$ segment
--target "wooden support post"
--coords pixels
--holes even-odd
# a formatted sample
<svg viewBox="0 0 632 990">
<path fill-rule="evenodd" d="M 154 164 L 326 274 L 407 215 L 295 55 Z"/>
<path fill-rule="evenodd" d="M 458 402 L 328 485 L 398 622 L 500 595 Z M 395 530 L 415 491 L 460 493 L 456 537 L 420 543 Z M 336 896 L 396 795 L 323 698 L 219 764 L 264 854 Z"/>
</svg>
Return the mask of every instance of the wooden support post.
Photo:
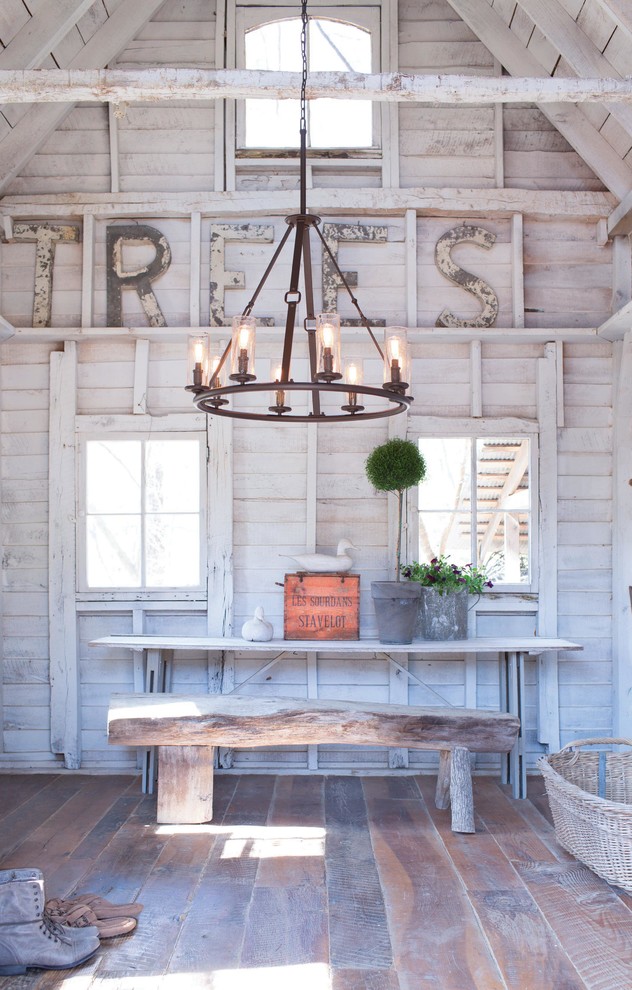
<svg viewBox="0 0 632 990">
<path fill-rule="evenodd" d="M 118 118 L 115 105 L 110 102 L 108 105 L 108 129 L 110 158 L 111 192 L 116 193 L 120 192 L 120 169 L 119 146 L 119 139 Z"/>
<path fill-rule="evenodd" d="M 418 319 L 417 258 L 418 253 L 417 242 L 417 214 L 415 209 L 408 209 L 405 213 L 405 243 L 406 247 L 405 258 L 406 310 L 407 316 L 407 326 L 416 328 Z"/>
<path fill-rule="evenodd" d="M 147 398 L 149 366 L 149 352 L 150 344 L 149 340 L 141 339 L 137 339 L 135 345 L 134 377 L 133 394 L 133 414 L 138 415 L 145 415 L 147 412 Z"/>
<path fill-rule="evenodd" d="M 157 823 L 162 824 L 198 824 L 212 820 L 213 774 L 215 747 L 209 746 L 159 746 L 159 776 L 157 806 Z"/>
<path fill-rule="evenodd" d="M 537 395 L 538 399 L 538 418 L 540 426 L 539 450 L 540 484 L 540 525 L 539 542 L 540 584 L 538 634 L 545 637 L 555 637 L 557 633 L 557 593 L 558 571 L 557 517 L 558 499 L 557 483 L 558 473 L 557 428 L 558 406 L 557 390 L 558 386 L 556 343 L 546 343 L 544 357 L 538 361 Z M 546 653 L 538 657 L 538 741 L 548 746 L 552 753 L 560 748 L 558 664 L 556 653 Z M 522 733 L 526 732 L 526 726 L 522 726 Z"/>
<path fill-rule="evenodd" d="M 494 162 L 495 184 L 497 188 L 503 188 L 505 179 L 504 144 L 503 104 L 497 102 L 494 106 Z M 502 77 L 502 66 L 498 59 L 494 58 L 494 75 L 498 77 Z"/>
<path fill-rule="evenodd" d="M 75 603 L 75 578 L 76 556 L 74 516 L 76 378 L 77 355 L 75 342 L 67 342 L 63 352 L 53 352 L 50 356 L 49 467 L 49 495 L 50 517 L 48 562 L 49 568 L 49 640 L 51 703 L 51 749 L 53 753 L 63 753 L 66 769 L 78 769 L 81 765 L 81 743 L 79 673 Z"/>
<path fill-rule="evenodd" d="M 463 833 L 475 833 L 470 757 L 468 748 L 456 746 L 452 752 L 451 759 L 450 790 L 450 799 L 452 811 L 451 824 L 452 831 Z"/>
<path fill-rule="evenodd" d="M 93 214 L 85 213 L 83 220 L 82 268 L 81 313 L 81 328 L 92 327 L 93 323 L 94 262 L 95 226 L 95 218 Z"/>
<path fill-rule="evenodd" d="M 480 340 L 471 340 L 470 345 L 470 413 L 473 418 L 479 418 L 483 416 L 482 393 L 482 345 Z"/>
<path fill-rule="evenodd" d="M 189 314 L 190 324 L 192 328 L 200 326 L 200 302 L 201 280 L 201 211 L 192 211 L 190 225 L 190 256 L 189 293 Z"/>
<path fill-rule="evenodd" d="M 232 421 L 210 416 L 207 425 L 207 486 L 207 536 L 209 549 L 208 572 L 208 604 L 207 627 L 209 635 L 226 636 L 232 633 L 233 591 L 233 474 L 232 451 Z"/>
<path fill-rule="evenodd" d="M 441 750 L 439 754 L 439 764 L 435 797 L 435 805 L 438 809 L 443 810 L 447 809 L 450 804 L 451 757 L 452 755 L 451 750 Z"/>
<path fill-rule="evenodd" d="M 511 260 L 512 304 L 513 326 L 517 328 L 525 326 L 524 301 L 524 273 L 523 216 L 519 213 L 514 213 L 511 220 Z"/>
<path fill-rule="evenodd" d="M 614 456 L 613 487 L 614 509 L 613 532 L 612 603 L 613 629 L 613 735 L 625 737 L 632 735 L 632 709 L 630 705 L 632 694 L 632 618 L 630 610 L 629 588 L 632 584 L 631 548 L 632 544 L 632 410 L 632 331 L 627 331 L 623 341 L 614 343 L 613 365 L 615 369 L 614 428 L 613 446 Z"/>
</svg>

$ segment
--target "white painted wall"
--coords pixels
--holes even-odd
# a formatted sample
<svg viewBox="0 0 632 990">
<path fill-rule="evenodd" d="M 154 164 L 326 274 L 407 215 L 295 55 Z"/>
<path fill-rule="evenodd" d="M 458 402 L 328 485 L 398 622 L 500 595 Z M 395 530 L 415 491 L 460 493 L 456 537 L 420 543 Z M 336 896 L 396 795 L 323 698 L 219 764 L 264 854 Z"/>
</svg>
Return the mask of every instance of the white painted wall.
<svg viewBox="0 0 632 990">
<path fill-rule="evenodd" d="M 0 767 L 58 767 L 64 759 L 50 751 L 48 565 L 49 356 L 73 336 L 88 308 L 93 312 L 77 346 L 78 390 L 65 400 L 76 404 L 78 438 L 86 422 L 81 417 L 100 416 L 104 429 L 113 416 L 133 417 L 136 339 L 97 333 L 105 326 L 105 225 L 121 219 L 152 224 L 165 234 L 174 254 L 170 270 L 154 286 L 170 332 L 150 333 L 145 422 L 162 430 L 167 415 L 185 414 L 200 429 L 183 386 L 186 380 L 186 326 L 208 322 L 209 225 L 219 218 L 202 212 L 199 244 L 192 251 L 191 230 L 197 222 L 173 194 L 213 189 L 215 106 L 134 105 L 116 122 L 120 194 L 112 197 L 113 216 L 99 212 L 94 222 L 94 255 L 83 242 L 57 248 L 53 291 L 53 331 L 31 332 L 35 245 L 3 243 L 1 256 L 0 312 L 22 332 L 1 347 L 2 542 L 3 546 L 3 726 Z M 211 504 L 222 520 L 231 518 L 234 574 L 233 631 L 261 604 L 281 635 L 283 573 L 293 568 L 283 557 L 312 546 L 327 551 L 346 535 L 359 547 L 356 570 L 362 575 L 362 634 L 376 630 L 369 595 L 370 580 L 388 576 L 388 507 L 363 476 L 365 456 L 387 438 L 387 425 L 311 428 L 236 424 L 228 440 L 234 496 L 229 505 Z M 476 222 L 493 231 L 498 239 L 490 252 L 462 244 L 456 257 L 467 268 L 489 281 L 501 300 L 498 327 L 510 327 L 523 304 L 525 328 L 595 328 L 611 314 L 612 273 L 611 247 L 601 244 L 595 220 L 565 217 L 563 199 L 557 216 L 545 219 L 526 209 L 523 223 L 524 299 L 517 299 L 516 263 L 522 270 L 511 209 L 451 216 L 421 209 L 415 192 L 389 217 L 359 211 L 353 222 L 387 223 L 389 239 L 384 243 L 340 244 L 339 262 L 344 270 L 358 271 L 358 295 L 367 315 L 429 329 L 446 305 L 462 316 L 476 315 L 478 303 L 447 282 L 433 263 L 435 240 L 457 223 Z M 561 740 L 609 732 L 613 723 L 611 635 L 613 362 L 610 344 L 586 334 L 584 342 L 565 343 L 559 400 L 564 410 L 557 433 L 558 634 L 583 643 L 584 652 L 559 659 Z M 399 111 L 399 164 L 403 191 L 419 186 L 470 189 L 495 186 L 501 164 L 507 186 L 588 191 L 601 188 L 597 180 L 536 110 L 504 108 L 504 152 L 493 109 L 408 107 Z M 130 653 L 89 648 L 88 642 L 109 633 L 173 631 L 193 635 L 207 631 L 207 608 L 198 602 L 159 605 L 81 602 L 77 609 L 78 666 L 83 767 L 93 770 L 134 768 L 137 756 L 123 749 L 107 748 L 104 723 L 109 693 L 138 686 L 138 667 Z M 113 168 L 107 111 L 103 107 L 77 107 L 10 187 L 15 215 L 33 218 L 44 201 L 32 197 L 46 196 L 46 217 L 82 224 L 81 210 L 68 197 L 73 191 L 93 199 L 98 211 L 107 210 Z M 427 332 L 415 334 L 412 391 L 416 395 L 407 435 L 416 436 L 430 417 L 438 430 L 456 417 L 471 417 L 476 378 L 467 334 L 435 341 Z M 496 72 L 495 61 L 445 3 L 399 2 L 399 65 L 404 71 Z M 484 418 L 510 417 L 532 423 L 538 418 L 538 366 L 545 354 L 546 333 L 533 340 L 481 332 L 480 411 Z M 206 3 L 167 3 L 116 62 L 121 67 L 166 64 L 215 65 L 215 23 Z M 388 700 L 390 673 L 383 662 L 318 659 L 316 672 L 302 661 L 279 664 L 247 692 L 304 693 L 315 678 L 320 697 Z M 476 686 L 461 659 L 433 662 L 411 659 L 411 668 L 452 702 L 493 706 L 497 700 L 496 668 L 490 660 L 481 663 Z M 226 290 L 226 314 L 239 313 L 271 254 L 274 245 L 231 243 L 226 248 L 226 269 L 244 271 L 246 288 Z M 533 633 L 537 602 L 517 597 L 490 601 L 478 611 L 477 631 Z M 195 655 L 177 660 L 173 688 L 184 691 L 205 691 L 216 673 L 212 664 Z M 388 767 L 386 753 L 323 748 L 319 766 Z M 306 767 L 305 750 L 237 753 L 235 766 Z M 289 261 L 276 270 L 257 307 L 280 322 Z M 528 666 L 528 738 L 531 763 L 542 748 L 537 742 L 535 665 Z M 244 191 L 260 190 L 260 208 L 270 187 L 297 184 L 255 171 L 241 181 Z M 135 328 L 146 324 L 139 302 L 128 292 L 124 303 L 124 322 Z M 267 378 L 278 349 L 266 342 L 257 349 L 259 373 Z M 253 659 L 236 658 L 234 680 L 238 684 L 256 669 Z M 358 183 L 358 175 L 337 176 L 336 185 L 372 187 L 375 173 Z M 370 347 L 362 343 L 366 376 L 380 372 Z M 231 222 L 264 222 L 245 207 Z M 273 225 L 276 242 L 284 226 L 282 215 L 264 221 Z M 412 756 L 412 766 L 432 766 L 432 755 Z M 411 703 L 427 703 L 422 688 L 409 690 Z M 192 320 L 191 287 L 200 283 Z M 91 285 L 90 308 L 81 291 Z"/>
</svg>

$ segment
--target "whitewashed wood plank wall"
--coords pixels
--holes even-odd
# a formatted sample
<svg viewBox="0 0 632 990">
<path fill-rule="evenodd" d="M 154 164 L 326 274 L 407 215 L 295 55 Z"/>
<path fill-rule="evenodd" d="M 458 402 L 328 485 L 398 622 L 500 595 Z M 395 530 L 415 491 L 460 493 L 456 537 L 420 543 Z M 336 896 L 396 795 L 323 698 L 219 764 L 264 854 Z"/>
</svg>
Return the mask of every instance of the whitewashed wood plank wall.
<svg viewBox="0 0 632 990">
<path fill-rule="evenodd" d="M 76 439 L 108 429 L 187 429 L 206 436 L 206 419 L 194 413 L 183 389 L 186 373 L 186 326 L 209 323 L 210 224 L 219 218 L 203 210 L 203 193 L 220 188 L 221 109 L 210 103 L 128 106 L 120 118 L 101 106 L 77 106 L 12 183 L 3 206 L 14 219 L 44 216 L 80 226 L 84 243 L 63 243 L 56 248 L 51 330 L 32 331 L 34 244 L 22 240 L 1 244 L 0 312 L 19 332 L 2 346 L 0 423 L 3 545 L 3 670 L 1 767 L 58 767 L 64 760 L 51 744 L 51 675 L 60 665 L 51 655 L 49 586 L 58 558 L 48 556 L 60 520 L 51 516 L 49 457 L 56 450 L 48 416 L 60 396 L 49 396 L 50 366 L 79 327 L 76 392 L 63 398 L 75 419 Z M 497 236 L 491 252 L 461 245 L 459 262 L 488 281 L 500 297 L 499 327 L 566 328 L 563 346 L 495 333 L 434 340 L 422 331 L 414 335 L 413 409 L 405 426 L 408 436 L 456 430 L 460 422 L 490 430 L 508 423 L 535 436 L 546 413 L 548 463 L 557 465 L 555 479 L 539 479 L 548 498 L 546 525 L 557 540 L 556 572 L 542 580 L 559 634 L 583 643 L 584 651 L 558 663 L 560 740 L 610 732 L 620 711 L 612 676 L 623 689 L 628 682 L 612 659 L 612 580 L 624 581 L 624 562 L 612 571 L 614 381 L 612 344 L 588 333 L 573 338 L 572 329 L 596 328 L 611 315 L 614 282 L 612 246 L 598 234 L 599 197 L 580 214 L 561 195 L 556 216 L 510 209 L 482 213 L 476 220 Z M 170 631 L 191 634 L 238 631 L 259 603 L 282 634 L 282 583 L 288 556 L 313 545 L 328 550 L 344 535 L 358 545 L 357 570 L 362 573 L 362 632 L 374 633 L 369 581 L 386 576 L 390 560 L 387 499 L 372 492 L 363 472 L 369 450 L 387 438 L 387 425 L 370 425 L 283 428 L 259 424 L 209 427 L 209 602 L 76 602 L 81 766 L 94 770 L 135 767 L 135 754 L 106 746 L 105 715 L 110 692 L 132 690 L 139 677 L 133 655 L 89 648 L 89 640 L 109 633 Z M 406 106 L 398 111 L 400 188 L 412 192 L 389 217 L 359 209 L 352 222 L 387 224 L 387 242 L 339 244 L 342 269 L 358 271 L 358 295 L 366 312 L 396 324 L 431 328 L 444 306 L 471 318 L 479 304 L 444 279 L 433 261 L 437 238 L 472 215 L 418 209 L 417 187 L 492 190 L 503 173 L 506 188 L 538 189 L 600 193 L 602 184 L 540 112 L 532 107 L 476 108 Z M 170 332 L 146 334 L 149 352 L 137 355 L 135 335 L 98 335 L 105 326 L 105 230 L 120 217 L 153 225 L 169 239 L 174 262 L 155 287 Z M 399 0 L 398 63 L 403 71 L 496 74 L 494 59 L 447 3 Z M 121 68 L 154 64 L 216 66 L 215 18 L 207 3 L 168 1 L 115 62 Z M 316 690 L 322 698 L 389 699 L 389 673 L 384 663 L 369 659 L 352 664 L 322 656 L 312 668 L 302 661 L 280 664 L 245 690 L 291 695 Z M 453 703 L 497 704 L 497 678 L 493 661 L 480 663 L 476 685 L 462 660 L 430 663 L 412 657 L 410 668 Z M 193 654 L 175 665 L 173 689 L 197 691 L 244 680 L 257 668 L 255 660 L 238 656 L 233 669 Z M 477 610 L 479 633 L 533 633 L 538 623 L 538 599 L 491 597 Z M 272 246 L 240 241 L 226 244 L 226 269 L 243 271 L 248 289 L 255 285 Z M 250 169 L 235 178 L 236 194 L 296 187 L 295 169 Z M 308 768 L 315 759 L 304 750 L 236 753 L 234 766 Z M 314 189 L 377 186 L 380 175 L 334 166 L 311 172 Z M 322 747 L 318 767 L 388 768 L 388 754 Z M 529 665 L 527 738 L 531 763 L 543 749 L 538 734 L 535 665 Z M 278 318 L 289 262 L 278 269 L 260 299 L 260 313 Z M 124 293 L 124 323 L 142 329 L 146 320 L 135 293 Z M 538 376 L 546 360 L 556 363 L 545 411 Z M 261 373 L 267 374 L 277 352 L 269 341 L 257 350 Z M 246 290 L 226 291 L 226 313 L 241 311 Z M 264 222 L 246 207 L 221 222 Z M 196 210 L 181 209 L 177 193 L 201 194 Z M 277 242 L 284 218 L 278 211 L 267 219 Z M 412 704 L 432 700 L 415 684 L 407 692 Z M 427 769 L 432 755 L 413 754 L 409 765 Z M 24 15 L 21 2 L 11 2 L 13 31 Z M 361 343 L 367 373 L 376 366 L 372 352 Z M 132 247 L 128 262 L 145 257 Z M 327 221 L 346 219 L 332 210 Z"/>
</svg>

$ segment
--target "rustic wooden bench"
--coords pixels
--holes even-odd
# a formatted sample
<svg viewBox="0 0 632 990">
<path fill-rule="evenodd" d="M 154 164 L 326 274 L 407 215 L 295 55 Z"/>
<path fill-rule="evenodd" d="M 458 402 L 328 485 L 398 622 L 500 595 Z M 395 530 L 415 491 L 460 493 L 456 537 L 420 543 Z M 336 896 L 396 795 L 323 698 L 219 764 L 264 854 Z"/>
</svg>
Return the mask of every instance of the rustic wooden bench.
<svg viewBox="0 0 632 990">
<path fill-rule="evenodd" d="M 112 696 L 108 715 L 108 741 L 112 744 L 158 747 L 158 823 L 190 824 L 212 820 L 214 748 L 218 746 L 234 748 L 284 745 L 339 744 L 388 746 L 440 751 L 440 760 L 435 800 L 438 808 L 452 807 L 452 830 L 458 832 L 475 832 L 469 752 L 508 753 L 518 740 L 519 718 L 509 713 L 461 708 L 439 708 L 383 704 L 229 695 L 177 695 L 136 694 Z"/>
</svg>

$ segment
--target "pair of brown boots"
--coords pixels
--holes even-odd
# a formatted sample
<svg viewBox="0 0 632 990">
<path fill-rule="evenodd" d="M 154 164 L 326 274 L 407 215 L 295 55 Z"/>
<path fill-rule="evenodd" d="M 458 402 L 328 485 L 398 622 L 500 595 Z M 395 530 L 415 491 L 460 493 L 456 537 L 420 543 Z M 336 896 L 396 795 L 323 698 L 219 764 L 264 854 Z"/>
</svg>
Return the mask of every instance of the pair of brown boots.
<svg viewBox="0 0 632 990">
<path fill-rule="evenodd" d="M 100 940 L 130 933 L 136 928 L 138 917 L 144 907 L 139 903 L 115 904 L 94 893 L 87 893 L 67 899 L 56 898 L 45 901 L 44 913 L 55 922 L 71 928 L 96 928 Z"/>
</svg>

